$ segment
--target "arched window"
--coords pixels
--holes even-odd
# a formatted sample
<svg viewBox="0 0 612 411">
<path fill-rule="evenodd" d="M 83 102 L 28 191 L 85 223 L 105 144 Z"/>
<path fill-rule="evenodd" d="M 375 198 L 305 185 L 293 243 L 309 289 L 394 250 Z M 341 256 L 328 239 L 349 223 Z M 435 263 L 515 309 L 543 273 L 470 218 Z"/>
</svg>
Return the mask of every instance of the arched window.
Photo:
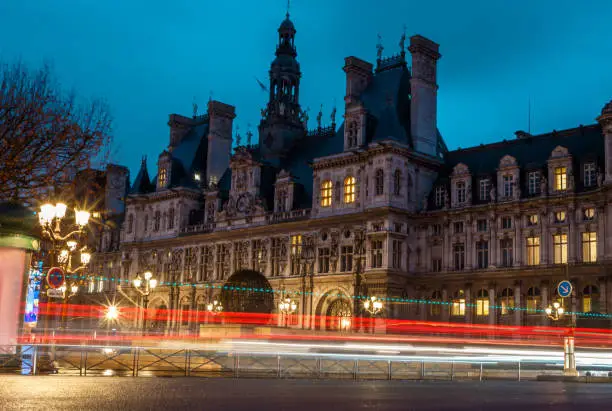
<svg viewBox="0 0 612 411">
<path fill-rule="evenodd" d="M 382 169 L 377 169 L 375 173 L 375 194 L 376 196 L 383 195 L 384 191 L 384 173 Z"/>
<path fill-rule="evenodd" d="M 478 292 L 476 302 L 476 316 L 489 316 L 489 295 L 487 289 L 480 289 Z"/>
<path fill-rule="evenodd" d="M 401 171 L 397 168 L 394 173 L 394 190 L 393 188 L 394 195 L 399 196 L 401 193 Z"/>
<path fill-rule="evenodd" d="M 500 297 L 501 313 L 503 315 L 507 315 L 512 312 L 515 305 L 514 302 L 514 294 L 512 288 L 505 288 L 502 292 Z"/>
<path fill-rule="evenodd" d="M 131 233 L 133 232 L 133 228 L 134 218 L 133 214 L 131 214 L 128 216 L 127 233 Z"/>
<path fill-rule="evenodd" d="M 174 228 L 175 213 L 174 208 L 170 208 L 168 212 L 168 216 L 167 227 L 169 230 Z"/>
<path fill-rule="evenodd" d="M 158 183 L 158 187 L 161 188 L 165 187 L 167 184 L 167 179 L 168 177 L 166 168 L 162 168 L 159 170 Z"/>
<path fill-rule="evenodd" d="M 349 176 L 345 178 L 344 183 L 344 203 L 348 204 L 356 202 L 355 201 L 356 194 L 355 196 L 356 181 L 355 177 Z"/>
<path fill-rule="evenodd" d="M 528 314 L 534 314 L 540 305 L 541 303 L 541 293 L 539 288 L 535 287 L 532 287 L 528 289 L 527 295 L 526 306 Z"/>
<path fill-rule="evenodd" d="M 160 227 L 160 223 L 161 217 L 160 211 L 156 211 L 154 215 L 154 230 L 155 232 L 159 231 Z"/>
<path fill-rule="evenodd" d="M 592 312 L 599 312 L 599 304 L 600 296 L 598 287 L 593 285 L 587 285 L 583 291 L 583 298 L 582 300 L 583 304 L 582 309 L 583 307 L 583 312 L 587 313 Z"/>
<path fill-rule="evenodd" d="M 432 293 L 430 308 L 431 314 L 433 316 L 440 316 L 441 314 L 442 308 L 441 304 L 442 300 L 442 293 L 437 290 Z"/>
<path fill-rule="evenodd" d="M 321 185 L 321 206 L 323 207 L 327 207 L 331 206 L 332 202 L 332 199 L 333 185 L 331 180 L 325 180 Z"/>
<path fill-rule="evenodd" d="M 465 298 L 465 294 L 463 290 L 458 290 L 453 297 L 451 309 L 451 316 L 465 316 L 465 306 L 466 302 Z"/>
</svg>

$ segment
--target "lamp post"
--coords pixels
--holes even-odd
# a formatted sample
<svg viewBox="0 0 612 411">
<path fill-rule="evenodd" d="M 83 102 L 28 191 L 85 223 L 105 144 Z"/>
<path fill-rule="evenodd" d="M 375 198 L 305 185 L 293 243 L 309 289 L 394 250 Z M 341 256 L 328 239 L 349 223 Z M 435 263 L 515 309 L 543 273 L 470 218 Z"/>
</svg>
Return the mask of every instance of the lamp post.
<svg viewBox="0 0 612 411">
<path fill-rule="evenodd" d="M 375 320 L 376 315 L 380 313 L 383 308 L 383 304 L 382 300 L 374 296 L 369 299 L 364 301 L 363 306 L 366 311 L 370 313 L 371 317 L 374 317 L 374 323 L 372 328 L 372 332 L 376 331 L 375 330 L 376 322 L 375 324 L 376 318 Z"/>
<path fill-rule="evenodd" d="M 282 298 L 278 305 L 280 310 L 283 315 L 284 323 L 285 327 L 288 327 L 288 315 L 292 314 L 296 311 L 297 307 L 297 303 L 287 296 L 286 298 Z"/>
<path fill-rule="evenodd" d="M 212 314 L 217 314 L 222 312 L 223 311 L 223 307 L 220 301 L 215 300 L 211 303 L 208 303 L 206 307 L 208 312 Z"/>
<path fill-rule="evenodd" d="M 91 255 L 86 246 L 79 247 L 79 243 L 90 218 L 90 213 L 84 210 L 74 209 L 74 224 L 69 226 L 67 232 L 64 232 L 62 223 L 65 219 L 68 208 L 65 203 L 59 202 L 54 205 L 50 203 L 46 203 L 41 206 L 38 215 L 43 237 L 51 240 L 51 260 L 49 263 L 51 267 L 58 265 L 68 274 L 74 274 L 86 268 L 90 262 Z M 76 281 L 71 284 L 70 289 L 71 293 L 67 295 L 68 288 L 65 282 L 58 288 L 62 293 L 62 307 L 60 325 L 64 326 L 68 300 L 77 294 L 79 287 Z M 80 265 L 75 268 L 73 254 L 80 254 Z"/>
<path fill-rule="evenodd" d="M 142 321 L 142 327 L 143 335 L 146 331 L 146 326 L 148 303 L 148 298 L 152 290 L 156 288 L 157 284 L 157 279 L 153 278 L 153 275 L 151 271 L 145 271 L 142 278 L 139 273 L 133 281 L 134 288 L 140 293 L 143 299 L 143 304 L 140 309 L 143 310 Z"/>
<path fill-rule="evenodd" d="M 569 335 L 564 336 L 564 375 L 569 376 L 579 376 L 576 368 L 575 353 L 575 345 L 573 321 L 570 317 L 571 324 L 570 325 L 570 331 Z M 545 312 L 548 318 L 550 318 L 554 323 L 564 318 L 565 312 L 564 307 L 558 302 L 556 301 L 552 304 L 545 308 Z"/>
</svg>

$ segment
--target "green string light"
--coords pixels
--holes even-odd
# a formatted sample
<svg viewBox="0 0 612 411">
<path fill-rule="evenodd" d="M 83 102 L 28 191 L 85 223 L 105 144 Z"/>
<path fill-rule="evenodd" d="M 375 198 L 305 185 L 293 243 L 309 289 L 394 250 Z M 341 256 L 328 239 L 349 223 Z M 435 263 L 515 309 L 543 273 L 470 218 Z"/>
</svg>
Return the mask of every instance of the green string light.
<svg viewBox="0 0 612 411">
<path fill-rule="evenodd" d="M 242 287 L 223 285 L 218 285 L 207 283 L 201 283 L 197 284 L 177 282 L 160 282 L 159 285 L 164 285 L 177 287 L 188 287 L 214 289 L 233 291 L 257 292 L 283 294 L 286 290 L 280 290 L 251 287 Z M 454 302 L 393 297 L 379 297 L 380 300 L 391 303 L 401 303 L 431 305 L 451 306 Z M 530 309 L 523 307 L 504 307 L 497 305 L 490 305 L 488 309 L 500 310 L 505 309 L 509 311 L 526 312 L 533 314 L 545 314 L 545 309 Z M 338 294 L 302 291 L 293 291 L 290 293 L 300 296 L 336 297 L 341 298 L 346 297 L 342 294 Z M 91 278 L 108 281 L 113 281 L 120 283 L 130 284 L 129 280 L 118 279 L 103 277 L 93 277 L 74 275 L 66 275 L 67 279 L 84 280 Z M 612 318 L 612 314 L 577 312 L 566 311 L 566 315 L 574 315 L 583 317 L 600 318 Z M 350 298 L 354 300 L 365 300 L 370 298 L 369 296 L 357 295 L 351 295 Z M 476 303 L 465 303 L 465 307 L 477 307 Z"/>
</svg>

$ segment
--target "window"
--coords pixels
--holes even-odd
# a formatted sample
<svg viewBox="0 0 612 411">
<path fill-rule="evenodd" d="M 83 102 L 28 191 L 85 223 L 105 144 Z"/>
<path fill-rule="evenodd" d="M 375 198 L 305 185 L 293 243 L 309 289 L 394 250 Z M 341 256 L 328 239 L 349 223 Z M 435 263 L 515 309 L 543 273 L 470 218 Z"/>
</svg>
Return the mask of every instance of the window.
<svg viewBox="0 0 612 411">
<path fill-rule="evenodd" d="M 200 259 L 199 276 L 198 281 L 209 281 L 213 279 L 214 271 L 214 263 L 213 246 L 205 246 L 201 247 L 200 254 Z"/>
<path fill-rule="evenodd" d="M 439 186 L 435 188 L 435 203 L 436 207 L 440 207 L 443 205 L 444 201 L 444 188 L 440 186 Z"/>
<path fill-rule="evenodd" d="M 510 314 L 513 310 L 515 305 L 513 289 L 509 288 L 505 288 L 502 292 L 500 297 L 501 313 L 502 315 L 506 315 Z"/>
<path fill-rule="evenodd" d="M 394 223 L 394 231 L 397 233 L 402 233 L 403 229 L 403 224 L 399 223 Z"/>
<path fill-rule="evenodd" d="M 175 218 L 175 212 L 174 208 L 170 208 L 168 214 L 168 218 L 167 227 L 169 230 L 174 228 Z"/>
<path fill-rule="evenodd" d="M 563 264 L 567 263 L 567 246 L 568 248 L 567 239 L 567 234 L 554 234 L 553 237 L 553 254 L 554 264 Z"/>
<path fill-rule="evenodd" d="M 503 190 L 504 196 L 505 198 L 509 198 L 513 197 L 514 179 L 513 175 L 504 175 L 503 178 Z"/>
<path fill-rule="evenodd" d="M 186 304 L 183 304 L 182 307 L 181 319 L 182 319 L 181 323 L 184 327 L 185 326 L 189 325 L 189 321 L 190 305 Z"/>
<path fill-rule="evenodd" d="M 160 211 L 156 211 L 154 215 L 154 230 L 155 232 L 159 231 L 160 227 L 161 216 Z"/>
<path fill-rule="evenodd" d="M 401 171 L 397 168 L 394 173 L 394 195 L 399 196 L 401 193 Z"/>
<path fill-rule="evenodd" d="M 458 290 L 454 295 L 454 297 L 452 301 L 451 311 L 451 315 L 454 316 L 464 316 L 465 314 L 465 302 L 466 304 L 464 292 L 463 290 Z"/>
<path fill-rule="evenodd" d="M 531 226 L 536 226 L 539 222 L 539 218 L 538 214 L 532 214 L 528 216 L 528 225 Z"/>
<path fill-rule="evenodd" d="M 319 273 L 329 273 L 330 269 L 330 249 L 328 248 L 319 248 Z"/>
<path fill-rule="evenodd" d="M 302 246 L 302 235 L 292 235 L 290 238 L 290 242 L 291 246 L 290 250 L 291 256 L 291 275 L 298 275 L 300 274 Z"/>
<path fill-rule="evenodd" d="M 253 270 L 261 272 L 265 271 L 265 250 L 263 240 L 253 240 L 252 245 L 252 264 L 251 266 Z"/>
<path fill-rule="evenodd" d="M 595 213 L 595 209 L 593 208 L 585 208 L 583 212 L 583 216 L 585 221 L 589 221 L 593 220 Z"/>
<path fill-rule="evenodd" d="M 344 183 L 344 203 L 347 204 L 353 203 L 355 202 L 356 192 L 356 181 L 355 177 L 349 176 L 345 178 Z"/>
<path fill-rule="evenodd" d="M 454 223 L 454 233 L 456 234 L 463 233 L 463 231 L 464 225 L 462 221 L 460 221 Z"/>
<path fill-rule="evenodd" d="M 442 260 L 438 258 L 434 258 L 433 260 L 432 258 L 432 271 L 435 272 L 441 272 L 442 270 Z"/>
<path fill-rule="evenodd" d="M 229 274 L 229 245 L 225 244 L 219 244 L 217 246 L 216 267 L 217 279 L 225 279 Z"/>
<path fill-rule="evenodd" d="M 478 291 L 476 302 L 476 316 L 489 316 L 489 295 L 487 290 L 482 289 Z"/>
<path fill-rule="evenodd" d="M 98 283 L 98 292 L 103 292 L 104 290 L 104 278 L 102 277 L 100 277 Z"/>
<path fill-rule="evenodd" d="M 583 306 L 583 312 L 587 313 L 594 312 L 599 312 L 600 308 L 599 305 L 600 295 L 598 287 L 591 285 L 587 285 L 583 291 L 583 296 L 582 300 Z"/>
<path fill-rule="evenodd" d="M 477 253 L 477 265 L 479 269 L 486 269 L 488 266 L 488 253 L 489 249 L 488 245 L 488 241 L 481 240 L 483 241 L 479 241 L 476 243 Z"/>
<path fill-rule="evenodd" d="M 487 220 L 485 219 L 480 219 L 478 220 L 477 221 L 477 231 L 480 232 L 486 232 L 488 228 L 487 225 Z"/>
<path fill-rule="evenodd" d="M 130 214 L 128 217 L 127 233 L 128 232 L 130 235 L 133 231 L 133 228 L 134 218 L 133 214 Z"/>
<path fill-rule="evenodd" d="M 352 148 L 356 146 L 357 146 L 357 141 L 358 129 L 357 122 L 352 120 L 349 124 L 347 134 L 347 148 Z"/>
<path fill-rule="evenodd" d="M 502 229 L 511 229 L 512 227 L 512 217 L 505 216 L 507 217 L 502 217 Z"/>
<path fill-rule="evenodd" d="M 327 207 L 331 206 L 332 202 L 332 193 L 333 189 L 331 180 L 326 180 L 322 182 L 321 187 L 321 206 L 323 207 Z"/>
<path fill-rule="evenodd" d="M 535 287 L 528 288 L 526 303 L 527 312 L 530 314 L 535 314 L 539 307 L 541 303 L 541 293 L 539 288 Z"/>
<path fill-rule="evenodd" d="M 584 186 L 587 187 L 591 187 L 595 186 L 597 177 L 597 173 L 595 164 L 594 162 L 584 163 Z"/>
<path fill-rule="evenodd" d="M 401 268 L 402 250 L 402 241 L 398 240 L 393 240 L 392 245 L 392 267 L 395 268 Z"/>
<path fill-rule="evenodd" d="M 167 177 L 168 177 L 166 168 L 162 168 L 159 170 L 158 183 L 159 188 L 162 188 L 166 186 L 167 182 Z"/>
<path fill-rule="evenodd" d="M 148 218 L 148 214 L 145 214 L 144 219 L 144 232 L 147 232 L 148 230 L 149 219 Z"/>
<path fill-rule="evenodd" d="M 466 186 L 464 181 L 460 181 L 456 183 L 456 199 L 458 204 L 462 204 L 465 203 L 466 199 Z"/>
<path fill-rule="evenodd" d="M 555 222 L 557 223 L 561 223 L 565 222 L 566 218 L 566 212 L 564 211 L 559 211 L 555 213 Z"/>
<path fill-rule="evenodd" d="M 372 240 L 371 245 L 371 268 L 378 268 L 382 267 L 383 247 L 383 240 Z"/>
<path fill-rule="evenodd" d="M 533 237 L 527 237 L 526 241 L 527 247 L 527 265 L 531 266 L 540 265 L 540 237 L 531 236 Z"/>
<path fill-rule="evenodd" d="M 554 170 L 554 189 L 557 191 L 563 191 L 567 190 L 567 171 L 566 167 L 556 167 Z"/>
<path fill-rule="evenodd" d="M 282 250 L 282 238 L 272 238 L 271 245 L 271 260 L 272 276 L 277 276 L 281 274 Z"/>
<path fill-rule="evenodd" d="M 536 171 L 533 171 L 528 173 L 528 194 L 530 195 L 534 195 L 539 193 L 540 191 L 540 172 Z"/>
<path fill-rule="evenodd" d="M 454 269 L 459 271 L 464 269 L 465 263 L 465 247 L 463 243 L 458 243 L 453 245 L 454 268 Z"/>
<path fill-rule="evenodd" d="M 507 238 L 500 240 L 501 258 L 501 265 L 505 267 L 510 267 L 513 263 L 513 239 Z"/>
<path fill-rule="evenodd" d="M 490 180 L 488 179 L 481 179 L 479 182 L 479 199 L 482 201 L 486 201 L 490 199 Z"/>
<path fill-rule="evenodd" d="M 583 262 L 592 263 L 597 262 L 597 236 L 596 232 L 582 232 L 582 252 Z"/>
<path fill-rule="evenodd" d="M 442 299 L 442 295 L 440 291 L 434 291 L 432 294 L 430 307 L 432 316 L 437 316 L 441 315 L 442 309 L 441 305 Z"/>
<path fill-rule="evenodd" d="M 353 246 L 342 246 L 341 248 L 340 271 L 345 272 L 351 272 L 353 268 Z"/>
<path fill-rule="evenodd" d="M 437 236 L 441 235 L 442 231 L 442 226 L 439 224 L 433 224 L 432 227 L 432 234 L 436 236 Z"/>
<path fill-rule="evenodd" d="M 384 173 L 382 169 L 377 169 L 375 173 L 375 195 L 378 196 L 383 194 L 384 192 Z"/>
</svg>

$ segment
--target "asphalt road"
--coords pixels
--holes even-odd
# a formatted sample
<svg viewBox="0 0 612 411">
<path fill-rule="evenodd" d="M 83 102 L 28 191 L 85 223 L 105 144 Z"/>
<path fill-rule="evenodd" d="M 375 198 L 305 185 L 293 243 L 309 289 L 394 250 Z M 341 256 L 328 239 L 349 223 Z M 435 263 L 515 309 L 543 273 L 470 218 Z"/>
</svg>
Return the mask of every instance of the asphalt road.
<svg viewBox="0 0 612 411">
<path fill-rule="evenodd" d="M 268 411 L 287 410 L 339 411 L 344 410 L 409 410 L 413 409 L 434 410 L 482 410 L 553 409 L 558 410 L 581 409 L 608 409 L 612 396 L 612 384 L 596 384 L 544 382 L 458 382 L 346 381 L 318 380 L 207 379 L 201 378 L 163 378 L 28 376 L 0 376 L 0 410 L 110 410 L 114 411 L 131 410 L 264 410 Z"/>
</svg>

